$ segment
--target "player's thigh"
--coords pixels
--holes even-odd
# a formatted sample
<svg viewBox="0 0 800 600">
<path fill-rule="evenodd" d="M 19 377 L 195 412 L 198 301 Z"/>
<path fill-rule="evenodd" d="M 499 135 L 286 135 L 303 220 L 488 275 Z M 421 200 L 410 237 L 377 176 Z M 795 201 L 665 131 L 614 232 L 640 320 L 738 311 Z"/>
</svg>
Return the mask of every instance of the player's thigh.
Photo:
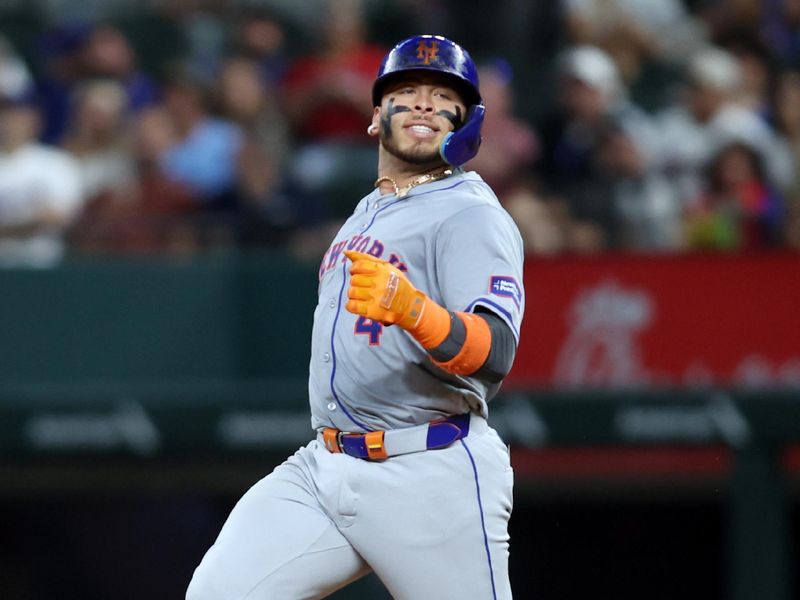
<svg viewBox="0 0 800 600">
<path fill-rule="evenodd" d="M 323 598 L 370 572 L 371 568 L 342 536 L 332 523 L 315 543 L 304 552 L 282 565 L 265 577 L 244 597 L 248 600 L 270 600 L 281 599 L 314 600 Z"/>
<path fill-rule="evenodd" d="M 304 468 L 301 451 L 293 457 L 247 491 L 231 512 L 218 537 L 197 568 L 187 591 L 187 600 L 225 600 L 273 598 L 309 598 L 320 597 L 365 573 L 366 565 L 319 506 L 310 488 L 308 470 Z"/>
<path fill-rule="evenodd" d="M 507 600 L 511 598 L 508 570 L 508 525 L 512 504 L 513 475 L 505 447 L 493 431 L 470 437 L 445 450 L 415 455 L 406 467 L 390 469 L 387 477 L 401 480 L 383 482 L 388 494 L 382 500 L 384 506 L 392 506 L 383 522 L 371 514 L 371 527 L 382 530 L 383 535 L 375 536 L 386 541 L 368 551 L 361 549 L 367 541 L 347 533 L 395 598 L 399 600 L 412 600 L 422 598 Z"/>
</svg>

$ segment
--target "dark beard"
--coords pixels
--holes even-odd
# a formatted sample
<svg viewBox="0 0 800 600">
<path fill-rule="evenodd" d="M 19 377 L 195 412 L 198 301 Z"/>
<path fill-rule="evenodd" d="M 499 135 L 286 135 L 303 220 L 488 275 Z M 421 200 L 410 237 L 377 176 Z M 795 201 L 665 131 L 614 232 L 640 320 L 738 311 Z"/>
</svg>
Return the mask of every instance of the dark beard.
<svg viewBox="0 0 800 600">
<path fill-rule="evenodd" d="M 400 150 L 395 144 L 391 131 L 384 128 L 381 135 L 381 144 L 388 153 L 401 160 L 409 164 L 420 166 L 438 166 L 444 163 L 438 151 L 439 150 L 427 151 L 422 149 L 407 151 Z"/>
</svg>

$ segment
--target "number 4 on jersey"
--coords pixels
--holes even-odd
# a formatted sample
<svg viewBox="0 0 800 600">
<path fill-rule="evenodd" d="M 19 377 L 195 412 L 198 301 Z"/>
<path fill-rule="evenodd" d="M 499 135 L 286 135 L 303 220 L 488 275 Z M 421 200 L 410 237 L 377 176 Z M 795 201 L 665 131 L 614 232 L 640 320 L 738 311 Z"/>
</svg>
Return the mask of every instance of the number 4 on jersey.
<svg viewBox="0 0 800 600">
<path fill-rule="evenodd" d="M 380 345 L 380 337 L 383 332 L 384 325 L 378 321 L 374 321 L 360 315 L 355 324 L 354 334 L 369 334 L 369 345 Z"/>
</svg>

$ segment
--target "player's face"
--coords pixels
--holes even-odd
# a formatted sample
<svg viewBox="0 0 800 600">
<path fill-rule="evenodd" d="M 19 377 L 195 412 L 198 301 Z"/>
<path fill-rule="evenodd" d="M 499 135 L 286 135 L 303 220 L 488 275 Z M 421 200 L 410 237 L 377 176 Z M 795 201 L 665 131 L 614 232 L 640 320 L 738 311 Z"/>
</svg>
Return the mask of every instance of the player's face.
<svg viewBox="0 0 800 600">
<path fill-rule="evenodd" d="M 376 110 L 373 123 L 379 126 L 382 146 L 389 153 L 402 161 L 416 165 L 438 164 L 442 162 L 439 152 L 439 147 L 444 137 L 462 123 L 466 107 L 459 93 L 442 78 L 435 75 L 422 74 L 400 80 L 386 90 L 382 99 L 380 110 Z"/>
</svg>

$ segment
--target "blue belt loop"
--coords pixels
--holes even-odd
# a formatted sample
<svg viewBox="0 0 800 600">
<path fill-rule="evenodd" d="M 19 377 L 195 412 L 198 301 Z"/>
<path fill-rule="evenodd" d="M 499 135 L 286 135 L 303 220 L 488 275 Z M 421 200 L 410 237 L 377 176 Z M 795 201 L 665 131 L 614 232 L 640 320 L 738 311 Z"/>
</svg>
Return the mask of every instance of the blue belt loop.
<svg viewBox="0 0 800 600">
<path fill-rule="evenodd" d="M 433 421 L 429 425 L 426 443 L 428 449 L 435 449 L 448 446 L 459 439 L 467 436 L 469 432 L 470 414 L 467 413 L 438 421 Z"/>
</svg>

